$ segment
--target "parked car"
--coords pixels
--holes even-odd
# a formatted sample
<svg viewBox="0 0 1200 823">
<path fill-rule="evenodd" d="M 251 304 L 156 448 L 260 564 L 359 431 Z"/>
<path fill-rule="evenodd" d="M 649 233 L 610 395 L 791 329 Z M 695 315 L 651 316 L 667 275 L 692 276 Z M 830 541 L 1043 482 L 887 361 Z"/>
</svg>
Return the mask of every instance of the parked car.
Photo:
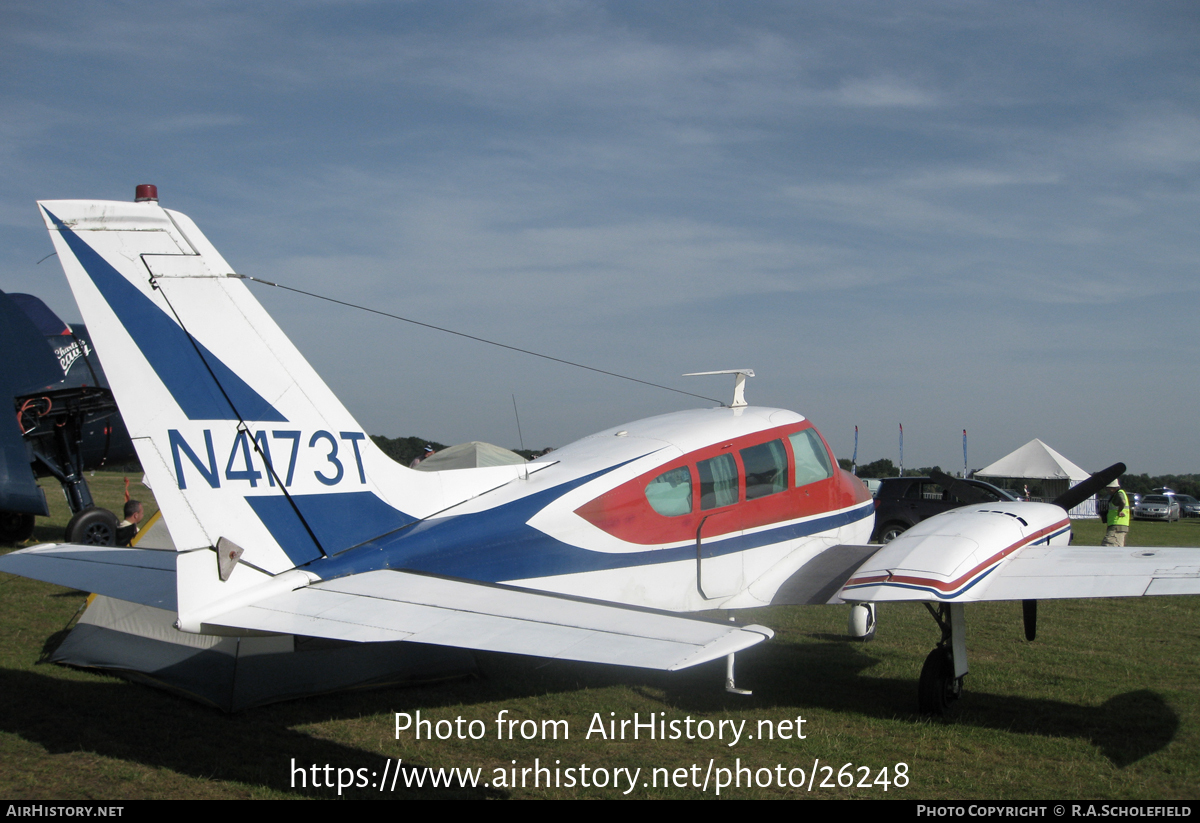
<svg viewBox="0 0 1200 823">
<path fill-rule="evenodd" d="M 1139 520 L 1161 520 L 1169 522 L 1179 520 L 1181 516 L 1180 504 L 1174 499 L 1174 495 L 1158 495 L 1145 495 L 1141 501 L 1134 506 L 1133 513 L 1133 518 Z"/>
<path fill-rule="evenodd" d="M 928 517 L 962 506 L 980 501 L 963 499 L 964 495 L 953 491 L 945 485 L 929 477 L 883 478 L 875 496 L 876 524 L 872 539 L 879 542 L 887 542 Z M 968 484 L 979 498 L 997 502 L 1011 502 L 1016 499 L 1005 491 L 983 481 L 957 479 L 956 483 Z"/>
<path fill-rule="evenodd" d="M 1200 500 L 1192 496 L 1184 494 L 1176 494 L 1175 499 L 1179 503 L 1181 517 L 1190 518 L 1200 517 Z"/>
</svg>

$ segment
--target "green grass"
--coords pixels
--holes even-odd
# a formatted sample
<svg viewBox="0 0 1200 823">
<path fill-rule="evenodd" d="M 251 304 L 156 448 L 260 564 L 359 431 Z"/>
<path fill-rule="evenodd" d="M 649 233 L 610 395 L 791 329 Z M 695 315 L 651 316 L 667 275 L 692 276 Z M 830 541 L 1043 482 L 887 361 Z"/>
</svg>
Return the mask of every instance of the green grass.
<svg viewBox="0 0 1200 823">
<path fill-rule="evenodd" d="M 907 763 L 908 787 L 797 789 L 753 786 L 722 790 L 729 797 L 890 797 L 939 799 L 1196 798 L 1200 790 L 1200 597 L 1043 602 L 1037 642 L 1024 642 L 1019 604 L 981 604 L 967 609 L 971 673 L 953 719 L 933 722 L 915 716 L 917 675 L 938 631 L 922 606 L 883 605 L 877 639 L 867 645 L 844 639 L 847 608 L 773 608 L 737 616 L 775 628 L 775 639 L 738 656 L 738 685 L 755 690 L 749 698 L 724 693 L 721 663 L 669 674 L 480 653 L 480 676 L 436 685 L 312 697 L 231 716 L 119 678 L 37 663 L 48 640 L 66 625 L 85 600 L 82 594 L 4 574 L 0 579 L 0 671 L 5 699 L 0 714 L 0 796 L 9 799 L 265 798 L 337 796 L 336 790 L 292 788 L 290 763 L 382 771 L 386 757 L 417 767 L 482 768 L 485 781 L 497 770 L 541 766 L 643 769 L 631 797 L 713 797 L 715 788 L 641 787 L 653 768 L 712 768 L 792 768 L 833 767 L 833 782 L 844 764 L 870 768 L 870 779 Z M 608 720 L 612 711 L 618 720 L 664 712 L 666 720 L 745 721 L 751 735 L 757 722 L 805 719 L 803 740 L 655 740 L 584 739 L 595 713 Z M 379 791 L 351 788 L 348 797 L 622 798 L 625 787 L 518 787 Z M 395 739 L 394 712 L 420 712 L 424 719 L 483 720 L 487 734 L 482 740 L 415 740 L 408 732 Z M 504 709 L 513 720 L 567 720 L 570 740 L 497 740 L 495 718 Z M 1200 520 L 1176 524 L 1134 523 L 1129 545 L 1200 545 Z M 116 511 L 121 500 L 121 476 L 100 473 L 91 482 L 98 501 Z M 57 490 L 49 490 L 56 514 L 38 526 L 37 540 L 60 540 L 67 511 Z M 1099 543 L 1099 523 L 1077 523 L 1077 543 Z M 133 495 L 149 503 L 153 497 L 135 482 Z"/>
</svg>

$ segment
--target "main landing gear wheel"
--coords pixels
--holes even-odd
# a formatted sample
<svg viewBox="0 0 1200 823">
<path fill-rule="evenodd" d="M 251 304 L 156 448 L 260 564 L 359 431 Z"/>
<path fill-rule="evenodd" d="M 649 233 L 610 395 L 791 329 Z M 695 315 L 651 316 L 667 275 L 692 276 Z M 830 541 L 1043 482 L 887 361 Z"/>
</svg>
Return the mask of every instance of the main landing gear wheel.
<svg viewBox="0 0 1200 823">
<path fill-rule="evenodd" d="M 0 541 L 15 543 L 23 542 L 32 536 L 35 524 L 35 517 L 31 514 L 2 511 L 0 515 Z"/>
<path fill-rule="evenodd" d="M 866 642 L 870 641 L 875 637 L 877 625 L 874 603 L 858 603 L 851 606 L 848 627 L 848 634 L 853 638 Z"/>
<path fill-rule="evenodd" d="M 926 659 L 920 673 L 918 699 L 920 712 L 925 715 L 938 716 L 945 715 L 962 693 L 962 678 L 955 678 L 952 653 L 948 647 L 940 646 L 933 649 Z"/>
<path fill-rule="evenodd" d="M 961 603 L 940 603 L 935 607 L 926 601 L 925 606 L 941 630 L 941 639 L 925 660 L 920 675 L 918 687 L 918 708 L 923 715 L 944 716 L 963 692 L 963 678 L 968 672 L 966 661 L 964 608 Z"/>
<path fill-rule="evenodd" d="M 67 542 L 88 545 L 111 546 L 115 545 L 118 522 L 116 515 L 106 509 L 94 507 L 78 512 L 72 517 L 67 526 L 65 536 Z"/>
</svg>

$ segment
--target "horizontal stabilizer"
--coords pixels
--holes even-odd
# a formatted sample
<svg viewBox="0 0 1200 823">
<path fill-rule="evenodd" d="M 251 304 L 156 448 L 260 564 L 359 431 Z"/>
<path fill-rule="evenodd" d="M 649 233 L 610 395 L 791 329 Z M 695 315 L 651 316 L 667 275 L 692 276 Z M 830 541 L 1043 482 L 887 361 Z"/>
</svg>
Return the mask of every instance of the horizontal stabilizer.
<svg viewBox="0 0 1200 823">
<path fill-rule="evenodd" d="M 666 670 L 682 669 L 726 656 L 774 636 L 771 630 L 761 626 L 742 626 L 474 582 L 381 570 L 328 581 L 274 596 L 206 620 L 205 630 L 255 630 L 364 642 L 404 640 L 455 647 Z"/>
<path fill-rule="evenodd" d="M 122 600 L 172 611 L 176 610 L 176 553 L 167 551 L 89 546 L 70 544 L 46 544 L 0 556 L 0 571 L 11 573 L 83 591 L 96 593 Z"/>
</svg>

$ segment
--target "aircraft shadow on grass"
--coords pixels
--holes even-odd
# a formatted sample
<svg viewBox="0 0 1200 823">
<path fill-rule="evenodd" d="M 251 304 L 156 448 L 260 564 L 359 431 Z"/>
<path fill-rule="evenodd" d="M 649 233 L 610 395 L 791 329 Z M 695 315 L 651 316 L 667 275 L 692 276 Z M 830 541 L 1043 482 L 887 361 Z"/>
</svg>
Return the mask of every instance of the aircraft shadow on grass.
<svg viewBox="0 0 1200 823">
<path fill-rule="evenodd" d="M 345 768 L 382 776 L 388 756 L 325 740 L 292 727 L 329 720 L 330 699 L 316 699 L 317 711 L 294 711 L 298 704 L 267 708 L 239 715 L 228 715 L 152 689 L 106 679 L 70 680 L 23 671 L 0 670 L 0 686 L 8 697 L 0 711 L 0 730 L 42 747 L 50 754 L 86 753 L 211 781 L 222 781 L 246 786 L 246 797 L 254 796 L 255 786 L 310 797 L 337 797 L 337 788 L 313 787 L 311 771 L 305 772 L 303 787 L 291 769 L 330 765 L 335 769 L 329 776 L 322 772 L 319 781 L 336 780 L 336 769 Z M 350 787 L 342 794 L 347 797 L 370 798 L 480 799 L 504 797 L 502 790 L 465 786 L 406 788 L 402 776 L 392 791 L 390 775 L 387 789 Z M 79 777 L 68 770 L 56 778 L 41 778 L 28 790 L 31 798 L 71 796 Z M 403 758 L 403 771 L 412 773 L 446 764 L 425 764 L 419 756 L 411 760 L 404 751 L 396 754 Z M 375 696 L 377 712 L 388 711 L 381 703 L 390 698 Z M 80 792 L 89 797 L 104 796 L 94 789 Z M 10 786 L 10 799 L 16 799 L 21 789 Z M 149 792 L 155 791 L 152 781 L 142 785 Z M 58 786 L 47 783 L 50 779 L 62 780 Z M 387 768 L 396 769 L 393 757 Z"/>
<path fill-rule="evenodd" d="M 1181 724 L 1178 716 L 1160 694 L 1144 689 L 1117 694 L 1098 706 L 985 692 L 976 687 L 965 691 L 949 720 L 952 725 L 990 729 L 1021 734 L 1089 740 L 1115 766 L 1123 768 L 1165 748 L 1175 737 Z M 906 679 L 872 677 L 864 672 L 878 662 L 858 645 L 842 638 L 791 648 L 779 643 L 769 664 L 763 656 L 741 667 L 741 677 L 754 687 L 756 697 L 768 702 L 776 698 L 781 705 L 799 704 L 832 712 L 856 712 L 883 719 L 913 717 L 916 722 L 930 722 L 912 713 L 913 683 Z"/>
<path fill-rule="evenodd" d="M 730 695 L 721 690 L 717 663 L 675 674 L 485 653 L 479 655 L 483 676 L 437 684 L 307 698 L 231 716 L 152 689 L 104 679 L 68 679 L 24 671 L 0 670 L 0 687 L 8 698 L 0 714 L 0 729 L 43 747 L 52 754 L 85 752 L 190 776 L 317 797 L 337 795 L 336 790 L 291 784 L 293 766 L 330 765 L 381 774 L 387 757 L 403 757 L 405 769 L 483 766 L 485 780 L 492 768 L 479 758 L 459 764 L 411 762 L 403 739 L 374 752 L 318 738 L 300 729 L 305 725 L 378 716 L 381 739 L 392 741 L 392 712 L 421 710 L 434 720 L 461 715 L 491 723 L 494 719 L 473 714 L 468 707 L 585 690 L 626 687 L 671 714 L 777 710 L 860 714 L 884 720 L 912 717 L 914 724 L 927 722 L 911 712 L 912 681 L 865 676 L 863 672 L 878 662 L 858 646 L 841 640 L 739 655 L 741 674 L 755 688 L 752 697 Z M 1090 741 L 1115 767 L 1125 767 L 1166 747 L 1175 737 L 1180 721 L 1162 697 L 1146 689 L 1117 695 L 1098 707 L 977 692 L 964 697 L 953 725 L 1048 737 L 1081 738 Z M 387 797 L 504 797 L 502 790 L 468 787 L 405 789 L 402 778 Z M 350 788 L 346 796 L 381 797 L 378 788 Z M 572 734 L 583 732 L 575 721 Z"/>
</svg>

